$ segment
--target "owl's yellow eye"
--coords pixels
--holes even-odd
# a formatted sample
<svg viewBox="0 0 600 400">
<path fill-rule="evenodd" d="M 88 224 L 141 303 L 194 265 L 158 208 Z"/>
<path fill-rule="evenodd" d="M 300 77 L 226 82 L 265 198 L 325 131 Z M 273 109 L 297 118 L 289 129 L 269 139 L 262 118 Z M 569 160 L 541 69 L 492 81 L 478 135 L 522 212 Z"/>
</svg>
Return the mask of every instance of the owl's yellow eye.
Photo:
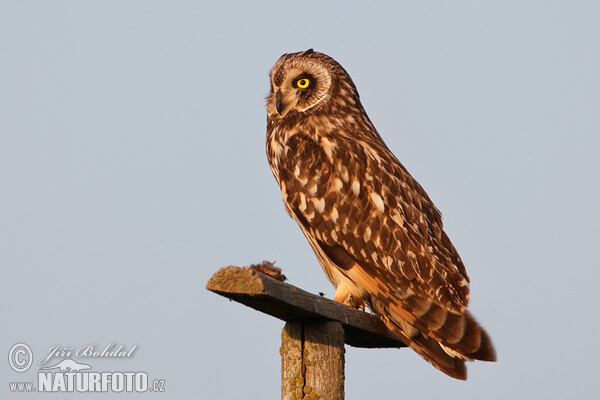
<svg viewBox="0 0 600 400">
<path fill-rule="evenodd" d="M 309 79 L 305 78 L 301 78 L 303 79 L 299 79 L 296 83 L 297 87 L 303 89 L 308 87 L 310 83 Z"/>
</svg>

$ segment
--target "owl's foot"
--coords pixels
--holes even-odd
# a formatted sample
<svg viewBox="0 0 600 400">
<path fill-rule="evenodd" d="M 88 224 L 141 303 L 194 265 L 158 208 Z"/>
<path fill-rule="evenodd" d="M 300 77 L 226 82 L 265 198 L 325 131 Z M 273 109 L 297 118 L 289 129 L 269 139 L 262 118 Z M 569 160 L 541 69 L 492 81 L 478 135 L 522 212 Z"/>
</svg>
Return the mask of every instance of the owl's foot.
<svg viewBox="0 0 600 400">
<path fill-rule="evenodd" d="M 355 298 L 351 292 L 340 293 L 336 292 L 336 294 L 333 300 L 360 310 L 365 310 L 365 305 L 361 298 Z"/>
</svg>

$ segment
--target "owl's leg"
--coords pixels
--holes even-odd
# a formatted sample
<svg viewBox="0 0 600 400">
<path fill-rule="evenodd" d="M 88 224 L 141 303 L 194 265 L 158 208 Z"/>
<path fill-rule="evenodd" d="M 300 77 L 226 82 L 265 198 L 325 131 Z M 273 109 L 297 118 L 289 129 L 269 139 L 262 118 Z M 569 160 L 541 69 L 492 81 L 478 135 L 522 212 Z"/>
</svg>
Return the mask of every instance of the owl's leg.
<svg viewBox="0 0 600 400">
<path fill-rule="evenodd" d="M 342 285 L 339 285 L 336 291 L 336 294 L 333 300 L 341 303 L 361 310 L 365 310 L 365 305 L 362 298 L 355 296 Z"/>
</svg>

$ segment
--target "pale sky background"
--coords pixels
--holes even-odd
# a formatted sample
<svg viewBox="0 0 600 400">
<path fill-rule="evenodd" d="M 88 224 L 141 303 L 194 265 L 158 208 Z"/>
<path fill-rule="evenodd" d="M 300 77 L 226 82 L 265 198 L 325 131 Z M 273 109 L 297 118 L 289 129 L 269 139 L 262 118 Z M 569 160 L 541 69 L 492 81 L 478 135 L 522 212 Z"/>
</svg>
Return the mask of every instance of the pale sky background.
<svg viewBox="0 0 600 400">
<path fill-rule="evenodd" d="M 491 334 L 498 353 L 499 362 L 470 364 L 468 382 L 452 381 L 409 350 L 365 350 L 346 347 L 346 399 L 439 398 L 447 399 L 596 398 L 599 367 L 600 303 L 598 299 L 600 199 L 600 4 L 593 1 L 474 1 L 307 2 L 95 1 L 1 1 L 0 11 L 0 355 L 0 398 L 64 398 L 46 393 L 10 395 L 7 382 L 36 380 L 40 358 L 53 346 L 139 345 L 132 359 L 87 360 L 98 371 L 146 371 L 152 379 L 165 379 L 167 392 L 132 396 L 171 399 L 277 399 L 280 395 L 280 321 L 204 290 L 208 278 L 221 267 L 276 259 L 293 285 L 332 297 L 334 293 L 298 227 L 284 211 L 280 193 L 268 167 L 264 146 L 269 69 L 282 53 L 313 48 L 335 57 L 354 78 L 367 112 L 390 148 L 425 188 L 444 216 L 447 232 L 463 258 L 472 281 L 472 311 Z M 14 343 L 26 342 L 34 352 L 34 367 L 21 375 L 11 370 L 5 354 Z M 126 394 L 100 394 L 97 398 L 122 398 Z"/>
</svg>

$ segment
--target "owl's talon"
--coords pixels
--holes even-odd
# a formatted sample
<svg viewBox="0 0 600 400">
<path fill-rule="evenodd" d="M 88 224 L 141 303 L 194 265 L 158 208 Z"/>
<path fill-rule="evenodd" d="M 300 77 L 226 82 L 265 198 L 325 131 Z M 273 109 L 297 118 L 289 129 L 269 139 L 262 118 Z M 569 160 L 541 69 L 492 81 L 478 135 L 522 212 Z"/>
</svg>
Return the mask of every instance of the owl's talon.
<svg viewBox="0 0 600 400">
<path fill-rule="evenodd" d="M 348 293 L 342 301 L 338 300 L 340 299 L 333 299 L 345 305 L 364 311 L 365 310 L 365 306 L 363 301 L 359 299 L 359 301 L 355 300 L 353 295 L 351 294 L 353 293 Z"/>
<path fill-rule="evenodd" d="M 353 295 L 350 293 L 349 292 L 345 299 L 342 303 L 343 304 L 353 307 Z"/>
</svg>

